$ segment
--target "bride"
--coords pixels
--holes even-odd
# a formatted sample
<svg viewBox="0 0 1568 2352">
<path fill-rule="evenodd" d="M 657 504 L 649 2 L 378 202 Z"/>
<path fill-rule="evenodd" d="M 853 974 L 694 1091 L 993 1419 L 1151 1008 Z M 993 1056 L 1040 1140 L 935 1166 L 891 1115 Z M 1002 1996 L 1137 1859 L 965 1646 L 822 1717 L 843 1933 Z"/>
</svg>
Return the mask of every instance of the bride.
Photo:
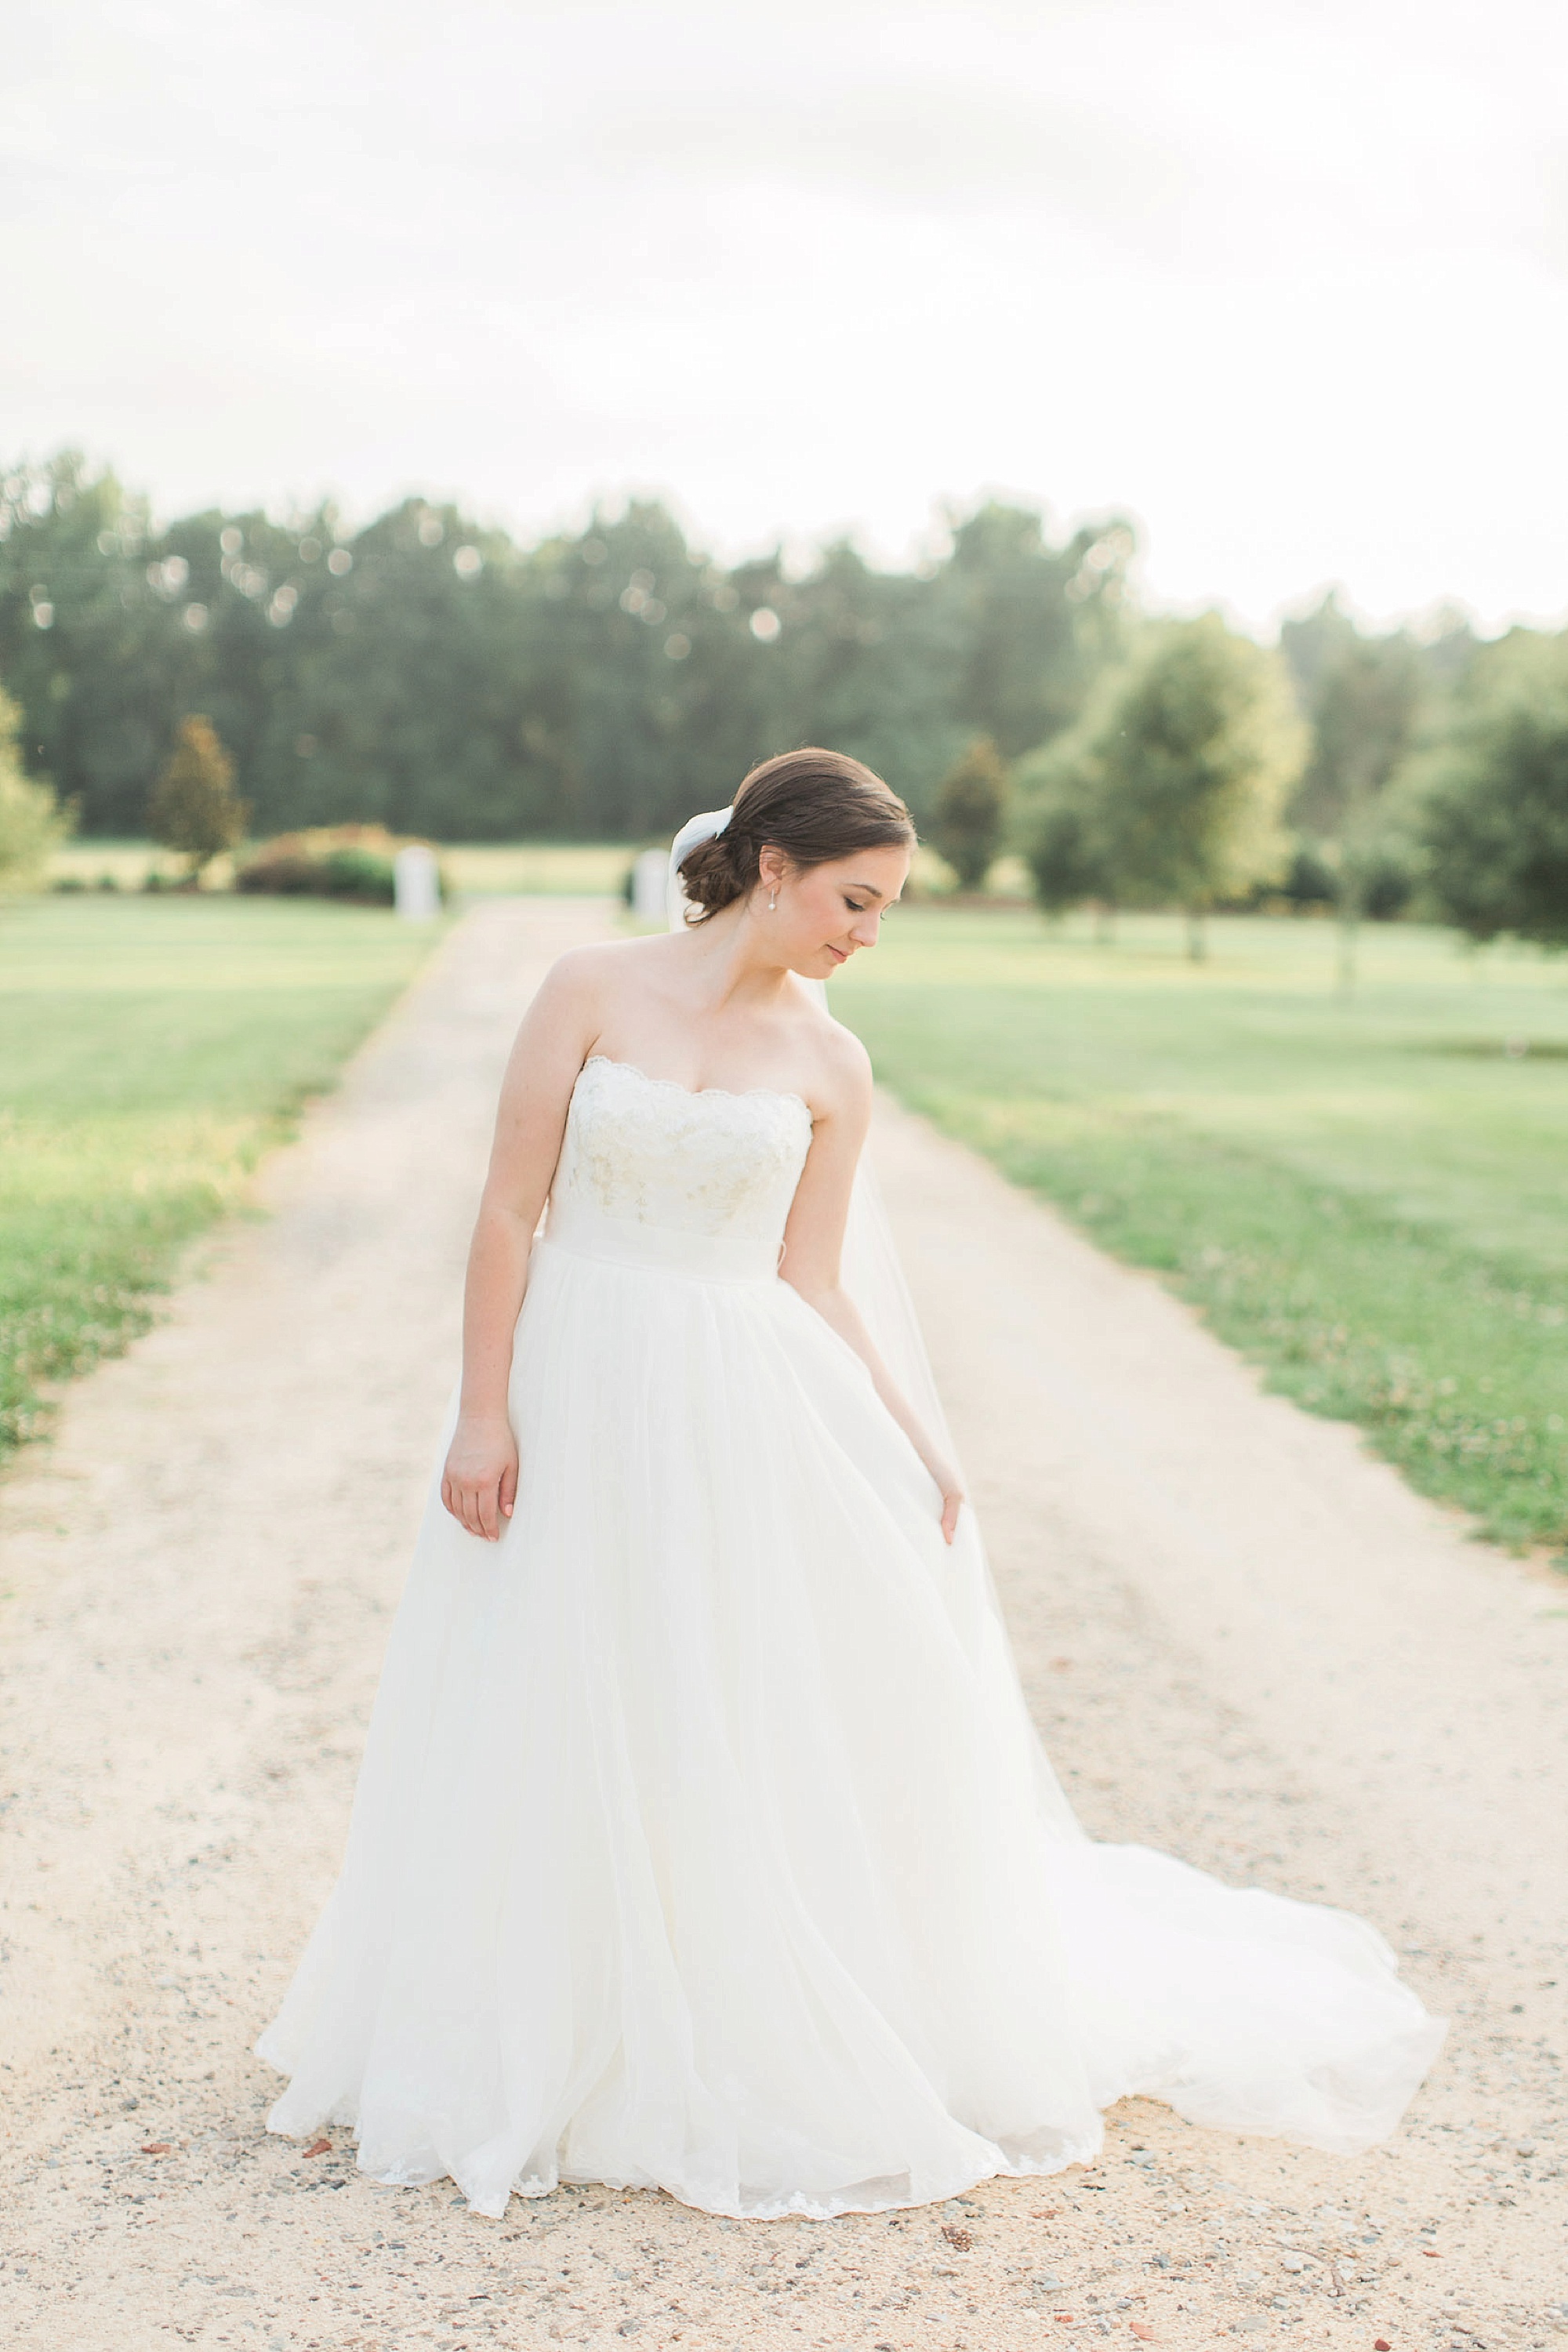
<svg viewBox="0 0 1568 2352">
<path fill-rule="evenodd" d="M 566 2179 L 654 2188 L 719 2214 L 826 2216 L 942 2200 L 995 2174 L 1049 2173 L 1097 2152 L 1104 2106 L 1134 2092 L 1160 2098 L 1193 2122 L 1353 2151 L 1391 2133 L 1443 2040 L 1375 1929 L 1349 1913 L 1222 1883 L 1147 1847 L 1091 1843 L 1076 1821 L 1033 1733 L 959 1475 L 883 1361 L 839 1270 L 873 1087 L 866 1054 L 807 987 L 871 947 L 907 877 L 915 833 L 901 801 L 856 761 L 812 749 L 763 763 L 679 867 L 691 918 L 676 935 L 576 950 L 555 964 L 521 1024 L 468 1265 L 461 1387 L 372 1719 L 342 1872 L 260 2053 L 291 2078 L 269 2121 L 283 2134 L 352 2123 L 363 2168 L 384 2182 L 454 2178 L 481 2214 Z"/>
</svg>

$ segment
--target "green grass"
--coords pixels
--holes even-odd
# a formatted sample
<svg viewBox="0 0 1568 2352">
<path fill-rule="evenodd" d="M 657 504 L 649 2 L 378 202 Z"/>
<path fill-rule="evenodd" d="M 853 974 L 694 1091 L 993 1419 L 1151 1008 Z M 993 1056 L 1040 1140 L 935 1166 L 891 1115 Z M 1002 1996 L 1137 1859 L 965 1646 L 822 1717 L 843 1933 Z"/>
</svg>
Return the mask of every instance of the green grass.
<svg viewBox="0 0 1568 2352">
<path fill-rule="evenodd" d="M 183 1244 L 238 1199 L 259 1154 L 283 1136 L 305 1097 L 322 1090 L 407 980 L 431 944 L 430 933 L 376 910 L 302 901 L 97 897 L 0 900 L 0 1454 L 42 1428 L 53 1384 L 121 1349 L 147 1324 Z"/>
<path fill-rule="evenodd" d="M 456 891 L 466 895 L 620 896 L 637 845 L 523 843 L 442 846 L 443 867 Z"/>
<path fill-rule="evenodd" d="M 452 845 L 441 848 L 442 864 L 454 890 L 462 895 L 616 896 L 621 892 L 636 847 L 611 844 L 524 843 L 489 845 Z M 121 891 L 138 891 L 150 871 L 175 880 L 184 869 L 181 859 L 148 842 L 89 838 L 67 841 L 53 854 L 48 878 L 94 891 L 106 883 Z M 207 870 L 205 887 L 226 888 L 232 875 L 232 861 L 223 856 Z"/>
<path fill-rule="evenodd" d="M 180 878 L 184 861 L 148 841 L 101 838 L 68 839 L 60 845 L 51 855 L 48 866 L 49 881 L 73 883 L 92 890 L 106 886 L 121 890 L 138 890 L 150 872 L 155 871 L 172 880 Z M 226 882 L 232 866 L 227 857 L 216 861 L 208 875 Z"/>
<path fill-rule="evenodd" d="M 885 1082 L 950 1132 L 984 1151 L 1011 1180 L 1047 1196 L 1108 1250 L 1161 1274 L 1281 1391 L 1311 1410 L 1356 1422 L 1421 1491 L 1475 1514 L 1482 1532 L 1516 1547 L 1568 1545 L 1568 963 L 1521 950 L 1465 955 L 1447 935 L 1405 925 L 1365 933 L 1358 988 L 1335 992 L 1331 929 L 1321 923 L 1236 919 L 1215 923 L 1210 962 L 1189 965 L 1173 919 L 1124 919 L 1117 944 L 1097 948 L 1081 920 L 1053 929 L 1030 913 L 900 909 L 881 947 L 837 983 L 836 1009 L 864 1036 Z"/>
<path fill-rule="evenodd" d="M 445 845 L 439 854 L 453 890 L 461 895 L 619 896 L 638 845 L 526 842 L 510 844 Z M 174 881 L 184 870 L 181 859 L 148 842 L 90 837 L 67 841 L 52 855 L 49 879 L 95 890 L 107 883 L 121 890 L 138 890 L 150 871 Z M 1029 877 L 1019 860 L 1001 859 L 991 876 L 990 889 L 999 897 L 1027 899 Z M 914 880 L 921 890 L 941 894 L 951 886 L 951 875 L 933 851 L 918 851 Z M 227 887 L 233 861 L 221 856 L 207 871 L 205 887 Z"/>
</svg>

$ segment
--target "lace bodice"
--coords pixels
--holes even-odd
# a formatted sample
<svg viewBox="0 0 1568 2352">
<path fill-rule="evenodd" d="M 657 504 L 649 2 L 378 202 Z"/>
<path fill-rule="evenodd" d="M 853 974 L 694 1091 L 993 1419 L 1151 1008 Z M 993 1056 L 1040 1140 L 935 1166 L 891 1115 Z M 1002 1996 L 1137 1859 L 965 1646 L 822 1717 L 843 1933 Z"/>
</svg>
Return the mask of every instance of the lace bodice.
<svg viewBox="0 0 1568 2352">
<path fill-rule="evenodd" d="M 763 1088 L 736 1093 L 714 1087 L 696 1091 L 650 1076 L 630 1065 L 595 1055 L 576 1079 L 552 1194 L 548 1234 L 557 1239 L 605 1226 L 647 1228 L 711 1244 L 714 1261 L 775 1267 L 784 1225 L 812 1137 L 812 1113 L 800 1097 Z"/>
</svg>

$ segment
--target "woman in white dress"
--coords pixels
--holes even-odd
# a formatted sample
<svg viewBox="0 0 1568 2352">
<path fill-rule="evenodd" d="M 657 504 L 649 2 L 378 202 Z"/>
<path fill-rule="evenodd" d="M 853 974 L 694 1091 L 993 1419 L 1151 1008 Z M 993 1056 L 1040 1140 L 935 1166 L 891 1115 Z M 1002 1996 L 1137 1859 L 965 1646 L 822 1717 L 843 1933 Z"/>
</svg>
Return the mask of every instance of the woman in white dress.
<svg viewBox="0 0 1568 2352">
<path fill-rule="evenodd" d="M 722 2215 L 828 2215 L 942 2200 L 991 2175 L 1051 2172 L 1097 2151 L 1103 2107 L 1131 2092 L 1160 2097 L 1193 2121 L 1352 2151 L 1391 2133 L 1443 2039 L 1374 1928 L 1348 1913 L 1224 1884 L 1149 1848 L 1094 1843 L 1077 1823 L 1034 1735 L 958 1475 L 887 1371 L 839 1278 L 840 1248 L 872 1099 L 867 1055 L 808 988 L 869 947 L 904 884 L 915 835 L 903 803 L 857 761 L 807 750 L 764 763 L 680 868 L 695 919 L 677 935 L 574 950 L 553 967 L 522 1024 L 507 1075 L 468 1279 L 461 1387 L 374 1711 L 342 1872 L 261 2053 L 291 2078 L 270 2119 L 285 2134 L 352 2123 L 363 2168 L 385 2182 L 453 2177 L 481 2214 L 568 2179 L 652 2187 Z"/>
</svg>

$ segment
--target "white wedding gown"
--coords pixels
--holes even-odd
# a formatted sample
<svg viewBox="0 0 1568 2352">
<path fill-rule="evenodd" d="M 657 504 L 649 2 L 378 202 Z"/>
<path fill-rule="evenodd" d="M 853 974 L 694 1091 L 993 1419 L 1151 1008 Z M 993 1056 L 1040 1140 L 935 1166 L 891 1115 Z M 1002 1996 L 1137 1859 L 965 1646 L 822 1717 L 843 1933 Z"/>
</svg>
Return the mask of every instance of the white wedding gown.
<svg viewBox="0 0 1568 2352">
<path fill-rule="evenodd" d="M 522 1461 L 517 1511 L 495 1546 L 466 1535 L 432 1493 L 370 1728 L 342 1873 L 260 2053 L 292 2078 L 269 2119 L 285 2134 L 352 2123 L 365 2171 L 404 2184 L 451 2175 L 482 2214 L 566 2179 L 652 2187 L 722 2215 L 826 2215 L 942 2200 L 994 2174 L 1049 2172 L 1096 2152 L 1105 2105 L 1143 2092 L 1198 2123 L 1352 2151 L 1391 2133 L 1443 2040 L 1378 1933 L 1352 1914 L 1225 1885 L 1148 1848 L 1092 1843 L 1077 1823 L 1032 1730 L 971 1512 L 945 1546 L 932 1482 L 853 1351 L 776 1273 L 784 1224 L 811 1138 L 807 1106 L 780 1092 L 689 1091 L 598 1056 L 581 1072 L 517 1335 L 510 1402 Z"/>
</svg>

